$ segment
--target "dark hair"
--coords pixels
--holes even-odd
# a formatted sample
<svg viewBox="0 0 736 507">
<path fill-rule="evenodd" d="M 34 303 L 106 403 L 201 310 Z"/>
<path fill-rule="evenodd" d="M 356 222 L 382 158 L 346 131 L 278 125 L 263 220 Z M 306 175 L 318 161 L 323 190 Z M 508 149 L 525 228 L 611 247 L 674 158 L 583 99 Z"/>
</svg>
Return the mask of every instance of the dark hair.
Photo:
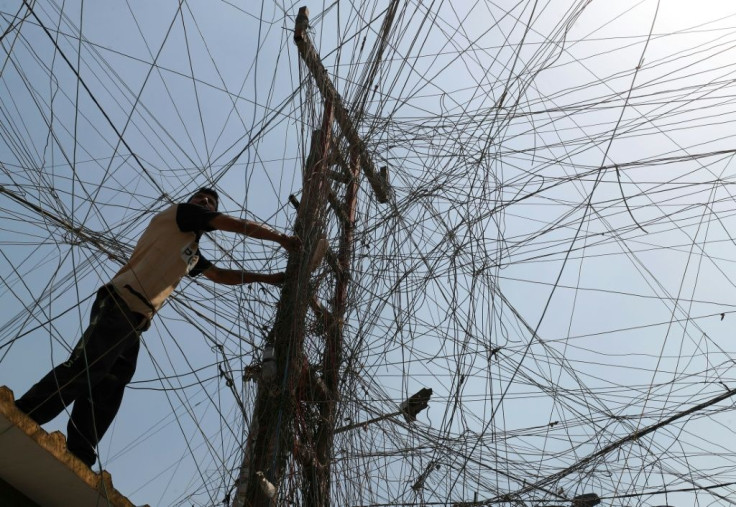
<svg viewBox="0 0 736 507">
<path fill-rule="evenodd" d="M 192 193 L 192 197 L 197 194 L 203 193 L 211 196 L 215 198 L 215 209 L 216 211 L 219 206 L 219 196 L 217 192 L 213 189 L 208 187 L 202 187 L 193 194 Z"/>
</svg>

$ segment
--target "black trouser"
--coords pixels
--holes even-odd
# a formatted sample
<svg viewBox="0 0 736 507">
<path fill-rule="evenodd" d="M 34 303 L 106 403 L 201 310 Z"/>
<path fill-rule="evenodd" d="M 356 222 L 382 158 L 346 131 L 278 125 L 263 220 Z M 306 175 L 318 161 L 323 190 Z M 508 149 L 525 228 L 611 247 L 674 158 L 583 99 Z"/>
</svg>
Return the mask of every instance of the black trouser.
<svg viewBox="0 0 736 507">
<path fill-rule="evenodd" d="M 105 286 L 99 290 L 91 311 L 90 323 L 67 361 L 53 369 L 16 402 L 17 406 L 39 424 L 43 424 L 55 418 L 65 407 L 74 402 L 68 427 L 67 448 L 90 466 L 96 461 L 95 448 L 114 418 L 121 403 L 125 387 L 134 375 L 140 343 L 140 332 L 146 328 L 149 320 L 142 315 L 131 311 L 111 287 Z"/>
</svg>

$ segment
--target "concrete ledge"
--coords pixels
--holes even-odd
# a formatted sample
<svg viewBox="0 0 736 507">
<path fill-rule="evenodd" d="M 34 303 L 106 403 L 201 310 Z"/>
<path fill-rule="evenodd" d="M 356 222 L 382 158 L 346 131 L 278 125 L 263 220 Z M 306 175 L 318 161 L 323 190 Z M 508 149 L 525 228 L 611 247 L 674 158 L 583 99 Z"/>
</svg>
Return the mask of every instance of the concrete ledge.
<svg viewBox="0 0 736 507">
<path fill-rule="evenodd" d="M 65 437 L 59 432 L 48 433 L 22 412 L 16 408 L 12 391 L 4 386 L 0 386 L 0 478 L 32 501 L 42 507 L 100 507 L 104 506 L 117 507 L 135 507 L 127 498 L 114 489 L 110 474 L 104 470 L 101 474 L 96 474 L 76 457 L 67 451 Z"/>
</svg>

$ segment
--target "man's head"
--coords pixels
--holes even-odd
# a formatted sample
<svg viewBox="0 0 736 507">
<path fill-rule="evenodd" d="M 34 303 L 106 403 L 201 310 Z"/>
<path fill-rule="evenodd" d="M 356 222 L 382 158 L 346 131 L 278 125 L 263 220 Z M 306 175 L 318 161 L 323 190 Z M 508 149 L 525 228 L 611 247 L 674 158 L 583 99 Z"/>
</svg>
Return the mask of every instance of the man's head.
<svg viewBox="0 0 736 507">
<path fill-rule="evenodd" d="M 196 191 L 188 201 L 189 203 L 201 206 L 213 211 L 217 211 L 219 201 L 219 197 L 216 191 L 210 188 L 203 187 Z"/>
</svg>

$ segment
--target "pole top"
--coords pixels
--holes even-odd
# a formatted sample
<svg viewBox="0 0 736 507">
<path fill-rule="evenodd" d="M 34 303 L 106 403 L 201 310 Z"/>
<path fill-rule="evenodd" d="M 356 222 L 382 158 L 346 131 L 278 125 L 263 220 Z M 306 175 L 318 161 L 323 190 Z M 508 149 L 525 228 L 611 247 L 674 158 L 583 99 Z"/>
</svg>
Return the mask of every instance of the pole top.
<svg viewBox="0 0 736 507">
<path fill-rule="evenodd" d="M 303 40 L 306 31 L 309 25 L 309 10 L 306 6 L 302 6 L 299 10 L 295 21 L 294 38 L 295 42 L 299 42 Z"/>
</svg>

